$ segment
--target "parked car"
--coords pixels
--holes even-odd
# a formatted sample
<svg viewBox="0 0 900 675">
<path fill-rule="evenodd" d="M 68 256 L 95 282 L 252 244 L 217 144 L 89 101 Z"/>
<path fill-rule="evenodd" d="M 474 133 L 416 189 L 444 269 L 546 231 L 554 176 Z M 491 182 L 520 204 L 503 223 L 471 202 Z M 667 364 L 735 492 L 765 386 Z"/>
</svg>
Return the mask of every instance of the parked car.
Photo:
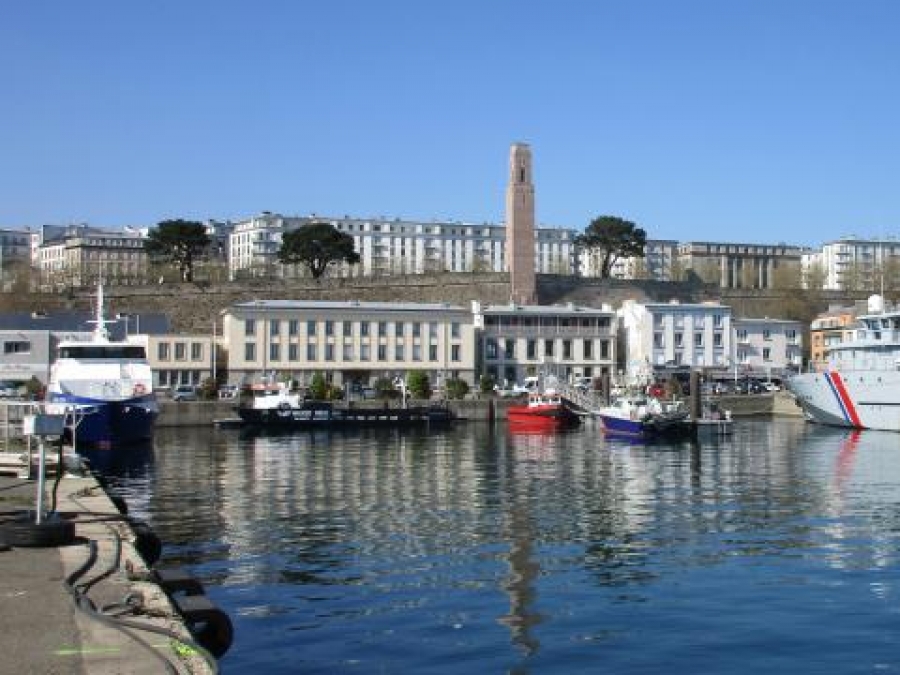
<svg viewBox="0 0 900 675">
<path fill-rule="evenodd" d="M 18 398 L 20 394 L 19 387 L 12 382 L 0 381 L 0 399 Z"/>
<path fill-rule="evenodd" d="M 239 392 L 239 388 L 235 385 L 224 385 L 218 389 L 218 399 L 233 399 L 238 397 Z"/>
<path fill-rule="evenodd" d="M 178 385 L 173 389 L 172 398 L 175 401 L 198 401 L 197 388 L 192 385 Z"/>
</svg>

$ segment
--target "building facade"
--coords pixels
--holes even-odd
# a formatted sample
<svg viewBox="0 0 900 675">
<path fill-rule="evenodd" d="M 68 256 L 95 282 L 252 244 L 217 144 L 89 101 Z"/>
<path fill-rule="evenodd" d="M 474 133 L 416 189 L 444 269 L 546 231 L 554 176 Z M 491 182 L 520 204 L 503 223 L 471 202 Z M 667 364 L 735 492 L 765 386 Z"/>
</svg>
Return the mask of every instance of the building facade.
<svg viewBox="0 0 900 675">
<path fill-rule="evenodd" d="M 616 329 L 615 312 L 608 306 L 597 309 L 572 305 L 560 306 L 527 306 L 515 305 L 482 307 L 477 302 L 472 307 L 478 334 L 479 371 L 500 383 L 515 384 L 530 376 L 546 377 L 552 375 L 564 382 L 570 382 L 576 377 L 613 378 L 616 359 Z"/>
<path fill-rule="evenodd" d="M 664 379 L 667 372 L 685 369 L 718 370 L 730 367 L 734 359 L 732 339 L 732 313 L 730 307 L 716 303 L 639 303 L 633 300 L 626 300 L 618 311 L 623 339 L 623 357 L 620 366 L 625 384 L 645 384 L 656 379 Z"/>
<path fill-rule="evenodd" d="M 234 305 L 225 312 L 223 320 L 223 336 L 228 348 L 228 379 L 231 384 L 253 383 L 265 379 L 292 379 L 307 385 L 314 374 L 320 373 L 331 383 L 342 386 L 349 383 L 369 384 L 380 378 L 405 377 L 410 371 L 424 371 L 433 387 L 439 387 L 449 379 L 462 379 L 474 386 L 475 365 L 473 316 L 467 309 L 444 304 L 311 301 L 257 301 Z"/>
<path fill-rule="evenodd" d="M 808 253 L 803 260 L 805 277 L 809 280 L 807 286 L 821 284 L 824 289 L 833 290 L 866 291 L 878 294 L 882 289 L 895 290 L 900 289 L 900 240 L 894 237 L 867 239 L 848 236 L 823 245 L 820 251 Z"/>
<path fill-rule="evenodd" d="M 303 276 L 306 272 L 299 266 L 284 267 L 276 261 L 284 233 L 314 222 L 327 222 L 339 231 L 353 237 L 355 250 L 361 257 L 358 265 L 339 264 L 330 269 L 329 274 L 339 276 L 387 276 L 436 272 L 502 272 L 507 270 L 506 229 L 503 225 L 456 222 L 422 222 L 405 220 L 342 218 L 319 216 L 287 217 L 278 214 L 265 213 L 236 223 L 229 239 L 229 274 L 232 279 L 248 276 Z M 573 274 L 574 231 L 561 228 L 542 227 L 536 229 L 534 251 L 537 272 L 551 274 Z"/>
<path fill-rule="evenodd" d="M 32 245 L 33 265 L 40 271 L 41 285 L 53 288 L 75 287 L 96 284 L 100 279 L 109 284 L 144 283 L 147 279 L 147 255 L 144 247 L 145 239 L 139 232 L 120 230 L 105 230 L 83 226 L 75 226 L 61 229 L 43 229 L 38 235 L 40 242 Z"/>
<path fill-rule="evenodd" d="M 628 257 L 619 259 L 612 265 L 611 274 L 612 278 L 629 279 L 646 279 L 660 281 L 671 281 L 678 254 L 678 242 L 674 240 L 651 240 L 647 239 L 643 257 Z M 587 277 L 599 277 L 601 273 L 601 265 L 602 259 L 601 252 L 594 250 L 588 250 L 580 253 L 579 268 L 581 275 Z"/>
<path fill-rule="evenodd" d="M 822 370 L 826 365 L 826 358 L 828 350 L 848 338 L 854 329 L 856 321 L 856 307 L 831 307 L 829 310 L 817 316 L 810 324 L 810 365 L 817 370 Z"/>
<path fill-rule="evenodd" d="M 806 250 L 801 247 L 782 244 L 770 245 L 715 242 L 687 242 L 679 244 L 675 276 L 681 278 L 692 273 L 708 283 L 715 283 L 724 288 L 751 288 L 762 289 L 800 287 L 802 256 Z"/>
<path fill-rule="evenodd" d="M 733 322 L 734 330 L 735 360 L 733 366 L 743 375 L 757 377 L 782 377 L 801 371 L 803 354 L 803 326 L 798 320 L 735 318 Z"/>
<path fill-rule="evenodd" d="M 128 341 L 145 347 L 147 358 L 152 370 L 154 388 L 163 390 L 180 385 L 191 385 L 198 386 L 210 378 L 215 379 L 217 374 L 216 353 L 213 349 L 214 339 L 211 335 L 166 334 L 135 334 L 129 336 Z"/>
</svg>

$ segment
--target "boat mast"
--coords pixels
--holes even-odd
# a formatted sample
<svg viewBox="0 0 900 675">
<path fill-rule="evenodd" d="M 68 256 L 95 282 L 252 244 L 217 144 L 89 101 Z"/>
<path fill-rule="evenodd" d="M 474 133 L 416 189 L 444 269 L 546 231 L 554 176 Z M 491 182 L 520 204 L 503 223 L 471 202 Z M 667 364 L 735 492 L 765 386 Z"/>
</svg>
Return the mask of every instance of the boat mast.
<svg viewBox="0 0 900 675">
<path fill-rule="evenodd" d="M 95 324 L 94 333 L 95 340 L 102 341 L 108 341 L 109 335 L 106 325 L 113 322 L 105 320 L 104 311 L 104 302 L 102 280 L 98 282 L 97 293 L 97 301 L 95 313 L 95 319 L 88 322 Z"/>
</svg>

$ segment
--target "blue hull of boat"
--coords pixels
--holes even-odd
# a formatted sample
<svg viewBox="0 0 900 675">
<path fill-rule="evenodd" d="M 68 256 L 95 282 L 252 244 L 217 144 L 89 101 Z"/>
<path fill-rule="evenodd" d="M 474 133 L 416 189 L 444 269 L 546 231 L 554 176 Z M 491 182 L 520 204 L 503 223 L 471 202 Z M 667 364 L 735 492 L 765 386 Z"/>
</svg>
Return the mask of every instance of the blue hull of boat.
<svg viewBox="0 0 900 675">
<path fill-rule="evenodd" d="M 79 405 L 79 420 L 74 434 L 76 448 L 85 445 L 105 445 L 118 446 L 151 439 L 157 414 L 155 399 L 153 395 L 122 401 L 110 402 L 56 394 L 51 394 L 49 403 Z"/>
</svg>

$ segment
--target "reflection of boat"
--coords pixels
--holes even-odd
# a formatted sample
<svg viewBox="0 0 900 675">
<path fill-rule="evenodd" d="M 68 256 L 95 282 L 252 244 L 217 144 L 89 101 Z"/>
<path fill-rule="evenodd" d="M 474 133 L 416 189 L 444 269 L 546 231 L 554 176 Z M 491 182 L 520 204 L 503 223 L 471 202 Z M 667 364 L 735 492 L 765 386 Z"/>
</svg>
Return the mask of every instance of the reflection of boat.
<svg viewBox="0 0 900 675">
<path fill-rule="evenodd" d="M 717 403 L 713 402 L 704 402 L 701 415 L 696 421 L 696 432 L 698 439 L 705 440 L 712 440 L 729 437 L 733 434 L 733 421 L 730 411 L 720 409 Z"/>
<path fill-rule="evenodd" d="M 559 394 L 552 391 L 544 391 L 546 392 L 529 394 L 527 404 L 512 406 L 507 409 L 507 418 L 511 429 L 534 430 L 556 430 L 577 426 L 580 422 L 579 416 L 566 406 Z"/>
<path fill-rule="evenodd" d="M 88 340 L 67 340 L 59 343 L 57 359 L 52 366 L 47 391 L 48 411 L 58 413 L 74 411 L 76 426 L 74 434 L 78 445 L 87 444 L 120 445 L 150 438 L 158 411 L 158 405 L 153 391 L 151 370 L 146 358 L 145 348 L 138 344 L 109 341 L 103 310 L 103 286 L 98 286 L 94 335 Z"/>
<path fill-rule="evenodd" d="M 900 431 L 900 307 L 884 312 L 884 302 L 880 296 L 869 297 L 868 314 L 858 317 L 859 325 L 853 332 L 853 338 L 829 347 L 827 368 L 822 372 L 799 374 L 789 379 L 788 386 L 809 420 L 826 425 L 894 431 Z"/>
<path fill-rule="evenodd" d="M 597 411 L 605 433 L 644 439 L 675 439 L 693 436 L 696 432 L 696 425 L 690 418 L 688 413 L 680 403 L 664 404 L 655 398 L 623 396 L 616 399 L 608 406 Z"/>
<path fill-rule="evenodd" d="M 302 395 L 291 391 L 284 385 L 258 385 L 243 392 L 236 412 L 245 424 L 267 428 L 288 428 L 369 426 L 405 426 L 449 422 L 455 419 L 453 412 L 446 406 L 421 406 L 396 408 L 382 407 L 338 407 L 327 401 L 303 400 Z"/>
</svg>

